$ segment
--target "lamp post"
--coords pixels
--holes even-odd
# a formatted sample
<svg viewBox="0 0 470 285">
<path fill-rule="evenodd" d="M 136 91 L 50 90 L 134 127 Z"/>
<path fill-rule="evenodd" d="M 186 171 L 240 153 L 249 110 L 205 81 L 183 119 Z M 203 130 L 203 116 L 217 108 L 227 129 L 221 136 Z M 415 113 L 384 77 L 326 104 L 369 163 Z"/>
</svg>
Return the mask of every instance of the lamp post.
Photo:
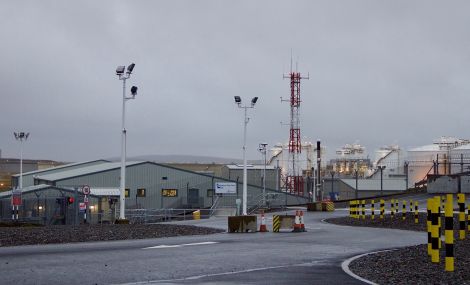
<svg viewBox="0 0 470 285">
<path fill-rule="evenodd" d="M 330 173 L 331 177 L 331 191 L 330 195 L 333 196 L 334 196 L 334 187 L 333 182 L 334 184 L 334 179 L 335 171 L 331 171 Z"/>
<path fill-rule="evenodd" d="M 379 165 L 378 167 L 380 171 L 381 183 L 380 189 L 381 191 L 381 196 L 383 196 L 383 170 L 387 167 L 384 165 Z"/>
<path fill-rule="evenodd" d="M 116 75 L 118 75 L 119 79 L 123 81 L 123 93 L 122 116 L 122 123 L 121 146 L 121 156 L 120 195 L 120 212 L 119 219 L 124 221 L 125 217 L 125 178 L 126 148 L 126 140 L 125 117 L 125 104 L 127 100 L 134 99 L 137 93 L 137 87 L 132 85 L 131 92 L 132 96 L 128 97 L 126 95 L 126 80 L 129 79 L 136 64 L 132 63 L 127 67 L 127 71 L 125 72 L 126 66 L 118 66 L 116 70 Z"/>
<path fill-rule="evenodd" d="M 19 205 L 21 204 L 21 197 L 23 185 L 23 141 L 27 140 L 29 136 L 29 133 L 21 132 L 14 132 L 15 139 L 20 142 L 20 168 L 19 187 L 18 189 L 18 184 L 16 188 L 16 189 L 12 191 L 12 196 L 11 194 L 12 202 L 12 220 L 18 220 Z M 16 212 L 15 210 L 16 207 Z"/>
<path fill-rule="evenodd" d="M 23 141 L 25 141 L 28 139 L 29 135 L 29 133 L 21 132 L 14 132 L 15 139 L 18 141 L 20 141 L 20 172 L 19 185 L 19 189 L 22 189 L 23 187 L 22 179 L 23 169 Z"/>
<path fill-rule="evenodd" d="M 262 205 L 265 206 L 266 206 L 266 168 L 267 160 L 266 162 L 267 147 L 267 143 L 260 143 L 259 146 L 259 150 L 262 154 L 264 158 L 264 162 L 263 179 L 263 186 L 262 201 Z"/>
<path fill-rule="evenodd" d="M 247 215 L 247 171 L 246 150 L 246 130 L 249 119 L 247 116 L 247 109 L 251 108 L 255 108 L 254 107 L 258 99 L 258 97 L 253 97 L 249 106 L 242 106 L 241 102 L 242 102 L 240 96 L 234 96 L 235 102 L 238 106 L 239 108 L 243 108 L 244 110 L 244 132 L 243 153 L 243 195 L 242 200 L 243 206 L 242 215 Z"/>
</svg>

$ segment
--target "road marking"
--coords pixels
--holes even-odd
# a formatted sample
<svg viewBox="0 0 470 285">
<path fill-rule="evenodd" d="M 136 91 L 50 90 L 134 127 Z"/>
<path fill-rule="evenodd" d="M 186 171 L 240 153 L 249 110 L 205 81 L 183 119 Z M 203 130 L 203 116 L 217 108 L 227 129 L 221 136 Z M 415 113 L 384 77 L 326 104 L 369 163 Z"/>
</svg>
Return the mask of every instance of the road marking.
<svg viewBox="0 0 470 285">
<path fill-rule="evenodd" d="M 355 256 L 352 257 L 344 261 L 341 265 L 343 271 L 352 277 L 356 279 L 371 285 L 378 285 L 378 284 L 366 279 L 359 276 L 353 273 L 349 268 L 350 263 L 356 259 L 360 258 L 364 256 L 370 255 L 378 253 L 392 251 L 397 249 L 390 249 L 388 250 L 384 250 L 371 252 L 362 254 Z"/>
<path fill-rule="evenodd" d="M 172 248 L 176 248 L 189 246 L 204 245 L 216 244 L 220 242 L 200 242 L 198 243 L 181 244 L 177 245 L 161 245 L 149 247 L 143 248 L 144 249 L 155 249 Z"/>
<path fill-rule="evenodd" d="M 202 279 L 202 278 L 211 277 L 230 275 L 245 273 L 255 272 L 264 270 L 277 269 L 292 267 L 311 266 L 322 264 L 326 262 L 318 260 L 320 261 L 314 261 L 305 263 L 286 265 L 275 266 L 259 268 L 255 268 L 237 271 L 234 271 L 218 273 L 199 275 L 176 279 L 158 280 L 153 280 L 136 282 L 126 283 L 119 283 L 119 285 L 132 285 L 153 284 L 164 283 L 182 281 Z"/>
</svg>

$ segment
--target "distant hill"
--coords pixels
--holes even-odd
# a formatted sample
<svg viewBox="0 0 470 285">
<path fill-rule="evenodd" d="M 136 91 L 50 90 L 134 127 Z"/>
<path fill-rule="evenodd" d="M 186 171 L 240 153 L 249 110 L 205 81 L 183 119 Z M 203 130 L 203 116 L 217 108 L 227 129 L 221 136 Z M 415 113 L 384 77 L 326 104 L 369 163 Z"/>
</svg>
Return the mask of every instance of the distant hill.
<svg viewBox="0 0 470 285">
<path fill-rule="evenodd" d="M 150 161 L 158 163 L 188 163 L 211 164 L 211 163 L 218 164 L 242 164 L 243 160 L 241 159 L 225 158 L 205 156 L 183 155 L 141 155 L 139 156 L 127 157 L 127 161 Z M 111 158 L 108 160 L 115 161 L 119 161 L 121 158 Z M 247 161 L 251 164 L 255 164 L 259 163 L 259 161 Z"/>
</svg>

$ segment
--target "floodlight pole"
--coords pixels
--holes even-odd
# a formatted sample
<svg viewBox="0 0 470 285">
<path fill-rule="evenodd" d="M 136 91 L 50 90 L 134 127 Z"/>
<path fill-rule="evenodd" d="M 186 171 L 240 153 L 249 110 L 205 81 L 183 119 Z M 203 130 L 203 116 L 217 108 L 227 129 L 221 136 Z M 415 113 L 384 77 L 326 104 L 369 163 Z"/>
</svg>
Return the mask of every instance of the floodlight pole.
<svg viewBox="0 0 470 285">
<path fill-rule="evenodd" d="M 263 180 L 263 184 L 262 201 L 262 205 L 265 206 L 266 206 L 266 167 L 267 161 L 266 157 L 267 153 L 267 143 L 260 143 L 259 146 L 259 150 L 262 154 L 264 159 Z"/>
<path fill-rule="evenodd" d="M 119 219 L 124 220 L 125 218 L 125 193 L 126 173 L 125 169 L 126 159 L 126 140 L 125 117 L 125 103 L 131 99 L 135 99 L 135 94 L 131 97 L 126 97 L 126 81 L 130 76 L 131 72 L 126 72 L 125 74 L 123 73 L 118 74 L 119 80 L 123 80 L 123 93 L 122 116 L 122 123 L 121 146 L 121 156 L 120 179 L 120 210 Z"/>
<path fill-rule="evenodd" d="M 29 133 L 20 132 L 16 133 L 15 131 L 14 135 L 16 140 L 20 141 L 20 172 L 19 185 L 19 189 L 22 189 L 23 187 L 23 178 L 22 180 L 23 172 L 23 141 L 25 141 L 28 139 L 29 135 Z"/>
<path fill-rule="evenodd" d="M 242 210 L 242 215 L 247 215 L 247 169 L 246 148 L 246 143 L 247 125 L 249 121 L 249 119 L 247 116 L 247 109 L 252 108 L 254 108 L 255 102 L 256 104 L 257 97 L 254 97 L 250 106 L 242 106 L 241 104 L 241 100 L 236 102 L 239 108 L 243 108 L 244 110 L 244 131 L 243 152 L 243 188 L 242 201 L 243 205 Z"/>
</svg>

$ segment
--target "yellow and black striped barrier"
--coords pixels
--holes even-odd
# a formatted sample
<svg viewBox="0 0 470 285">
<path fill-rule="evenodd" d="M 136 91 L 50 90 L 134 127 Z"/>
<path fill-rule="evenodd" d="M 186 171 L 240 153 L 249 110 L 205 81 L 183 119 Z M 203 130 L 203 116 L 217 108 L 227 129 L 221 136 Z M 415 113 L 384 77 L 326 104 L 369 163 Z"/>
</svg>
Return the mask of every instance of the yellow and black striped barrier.
<svg viewBox="0 0 470 285">
<path fill-rule="evenodd" d="M 399 201 L 397 198 L 395 201 L 395 213 L 398 217 L 399 207 Z"/>
<path fill-rule="evenodd" d="M 440 259 L 439 258 L 439 228 L 438 221 L 439 223 L 438 209 L 438 205 L 436 199 L 431 199 L 431 231 L 431 261 L 434 263 L 439 263 Z"/>
<path fill-rule="evenodd" d="M 390 204 L 391 218 L 394 218 L 395 213 L 394 206 L 394 199 L 391 199 Z"/>
<path fill-rule="evenodd" d="M 402 220 L 405 220 L 406 218 L 406 200 L 403 200 L 402 203 Z"/>
<path fill-rule="evenodd" d="M 371 219 L 374 220 L 375 216 L 375 201 L 373 200 L 371 200 Z"/>
<path fill-rule="evenodd" d="M 409 210 L 410 216 L 413 212 L 413 201 L 414 200 L 410 199 L 409 204 Z"/>
<path fill-rule="evenodd" d="M 426 221 L 427 228 L 427 232 L 428 240 L 427 238 L 428 244 L 427 242 L 428 255 L 431 256 L 432 250 L 432 232 L 431 234 L 432 225 L 431 221 L 432 219 L 431 204 L 432 200 L 431 199 L 427 199 L 427 223 Z"/>
<path fill-rule="evenodd" d="M 415 224 L 418 224 L 419 222 L 418 201 L 415 201 L 414 204 L 414 218 Z"/>
<path fill-rule="evenodd" d="M 453 223 L 453 194 L 448 194 L 445 205 L 445 271 L 454 272 L 454 246 Z"/>
<path fill-rule="evenodd" d="M 273 232 L 280 232 L 281 228 L 282 229 L 292 230 L 294 227 L 295 219 L 295 215 L 273 215 Z"/>
<path fill-rule="evenodd" d="M 386 202 L 382 199 L 380 199 L 380 219 L 384 219 L 385 203 Z"/>
<path fill-rule="evenodd" d="M 280 228 L 280 216 L 278 215 L 273 215 L 273 232 L 279 232 Z"/>
<path fill-rule="evenodd" d="M 459 214 L 459 239 L 462 240 L 465 238 L 465 194 L 461 193 L 459 193 L 458 195 L 457 193 L 458 198 Z"/>
</svg>

